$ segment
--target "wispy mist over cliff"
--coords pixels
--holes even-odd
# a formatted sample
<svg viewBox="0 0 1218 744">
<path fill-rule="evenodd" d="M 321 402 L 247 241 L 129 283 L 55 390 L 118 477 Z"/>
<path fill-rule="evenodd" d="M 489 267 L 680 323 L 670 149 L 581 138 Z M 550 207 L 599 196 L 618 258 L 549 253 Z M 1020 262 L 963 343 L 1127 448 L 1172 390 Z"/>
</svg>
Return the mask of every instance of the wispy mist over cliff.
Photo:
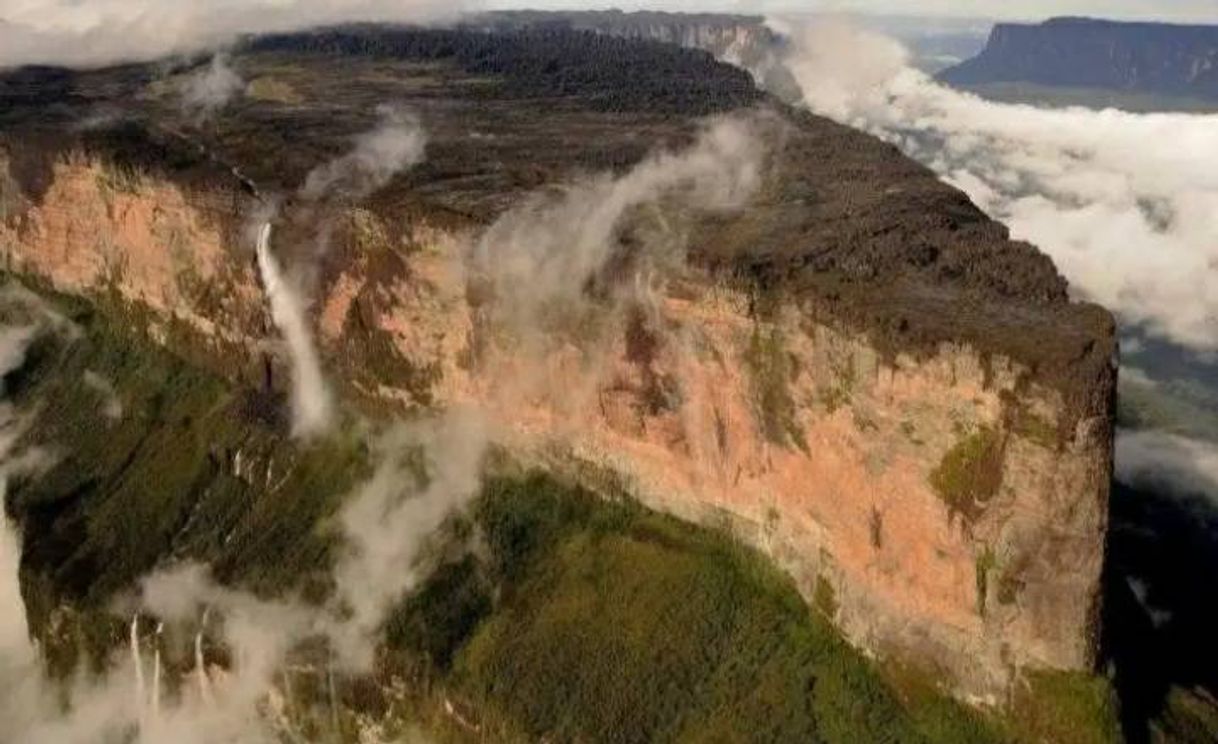
<svg viewBox="0 0 1218 744">
<path fill-rule="evenodd" d="M 376 127 L 356 137 L 351 150 L 342 156 L 318 166 L 308 174 L 301 190 L 301 196 L 309 200 L 319 199 L 331 191 L 355 199 L 361 198 L 384 186 L 397 174 L 423 160 L 427 139 L 426 134 L 417 116 L 412 112 L 389 105 L 381 105 L 378 110 L 380 121 Z"/>
<path fill-rule="evenodd" d="M 218 51 L 205 67 L 194 73 L 184 82 L 181 93 L 184 108 L 199 120 L 205 119 L 224 107 L 242 91 L 244 82 L 239 74 L 232 68 L 228 54 Z"/>
<path fill-rule="evenodd" d="M 304 741 L 299 717 L 309 704 L 290 699 L 292 674 L 371 673 L 372 647 L 391 606 L 433 568 L 421 562 L 428 539 L 449 516 L 463 508 L 478 491 L 487 442 L 481 416 L 465 409 L 401 425 L 374 439 L 374 476 L 355 490 L 339 514 L 344 552 L 334 570 L 339 592 L 331 603 L 310 604 L 288 597 L 270 600 L 215 583 L 207 566 L 185 562 L 158 571 L 141 580 L 137 599 L 114 606 L 132 611 L 130 647 L 116 650 L 104 674 L 63 682 L 48 677 L 26 626 L 18 580 L 19 540 L 11 525 L 0 522 L 0 683 L 8 692 L 0 700 L 6 734 L 14 741 L 65 744 L 126 740 L 145 744 Z M 171 656 L 170 629 L 180 637 L 195 637 L 195 648 L 221 646 L 230 660 L 222 667 L 196 650 L 193 661 Z M 305 641 L 324 642 L 330 650 L 320 669 L 311 670 L 292 656 Z M 332 718 L 333 710 L 304 712 L 322 721 Z M 9 463 L 7 452 L 0 452 L 0 463 Z"/>
<path fill-rule="evenodd" d="M 538 327 L 546 306 L 578 297 L 592 278 L 612 260 L 618 247 L 619 229 L 632 210 L 664 201 L 677 204 L 678 208 L 725 209 L 742 206 L 760 185 L 763 145 L 753 123 L 743 118 L 724 118 L 706 127 L 693 147 L 685 151 L 655 154 L 622 176 L 602 175 L 568 187 L 559 194 L 542 193 L 502 215 L 478 240 L 471 255 L 472 270 L 486 278 L 494 288 L 500 310 L 511 315 L 516 326 Z M 664 259 L 658 246 L 652 243 L 647 260 Z M 683 254 L 667 257 L 683 260 Z"/>
<path fill-rule="evenodd" d="M 425 23 L 452 20 L 475 5 L 471 0 L 332 0 L 220 0 L 204 3 L 169 0 L 92 0 L 82 3 L 53 0 L 17 0 L 0 9 L 0 68 L 29 64 L 46 64 L 88 67 L 121 62 L 150 60 L 172 54 L 191 53 L 225 44 L 241 34 L 292 31 L 319 25 L 344 22 L 390 22 Z"/>
</svg>

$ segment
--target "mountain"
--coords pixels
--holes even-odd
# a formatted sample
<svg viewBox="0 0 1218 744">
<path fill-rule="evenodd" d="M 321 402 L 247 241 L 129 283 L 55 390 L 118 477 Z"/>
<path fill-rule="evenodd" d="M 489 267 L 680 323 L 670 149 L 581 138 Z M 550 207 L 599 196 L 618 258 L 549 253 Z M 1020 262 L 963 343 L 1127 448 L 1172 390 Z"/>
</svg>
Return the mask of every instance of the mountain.
<svg viewBox="0 0 1218 744">
<path fill-rule="evenodd" d="M 780 59 L 787 40 L 768 26 L 762 16 L 709 13 L 674 13 L 651 11 L 623 12 L 619 10 L 602 11 L 502 11 L 483 14 L 467 22 L 467 26 L 489 30 L 515 30 L 543 28 L 589 31 L 618 37 L 662 42 L 710 52 L 716 58 L 751 72 L 761 88 L 786 100 L 798 100 L 800 93 L 797 85 Z"/>
<path fill-rule="evenodd" d="M 650 741 L 725 735 L 799 741 L 1003 741 L 1009 726 L 1024 740 L 1110 741 L 1112 701 L 1097 675 L 1116 378 L 1114 320 L 1103 308 L 1073 301 L 1053 263 L 890 144 L 783 104 L 708 53 L 645 39 L 550 27 L 438 30 L 358 25 L 249 39 L 224 62 L 241 81 L 219 100 L 217 63 L 181 61 L 89 71 L 26 69 L 0 78 L 0 259 L 17 288 L 0 297 L 8 326 L 44 332 L 3 380 L 33 474 L 14 471 L 5 506 L 21 526 L 21 590 L 38 646 L 62 676 L 85 659 L 101 668 L 114 648 L 153 649 L 177 695 L 240 675 L 242 660 L 218 615 L 299 597 L 332 645 L 306 636 L 273 684 L 280 727 L 332 726 L 349 734 L 370 718 L 404 716 L 466 738 Z M 206 565 L 219 585 L 195 601 L 131 606 L 146 577 L 193 561 Z M 328 665 L 351 633 L 376 640 L 376 658 L 359 672 Z M 290 612 L 272 634 L 293 638 Z"/>
<path fill-rule="evenodd" d="M 996 24 L 985 48 L 979 55 L 939 74 L 940 79 L 953 85 L 966 86 L 1018 83 L 1093 91 L 1141 94 L 1218 101 L 1218 26 L 1193 26 L 1150 23 L 1128 23 L 1078 18 L 1055 18 L 1038 25 Z"/>
</svg>

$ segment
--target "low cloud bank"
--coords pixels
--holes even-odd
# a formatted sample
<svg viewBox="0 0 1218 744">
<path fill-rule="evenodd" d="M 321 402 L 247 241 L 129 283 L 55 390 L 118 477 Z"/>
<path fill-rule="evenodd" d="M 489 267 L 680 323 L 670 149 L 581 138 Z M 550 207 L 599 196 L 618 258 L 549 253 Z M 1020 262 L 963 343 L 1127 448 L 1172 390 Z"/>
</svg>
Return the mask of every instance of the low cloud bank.
<svg viewBox="0 0 1218 744">
<path fill-rule="evenodd" d="M 346 22 L 392 22 L 421 23 L 451 21 L 475 7 L 472 0 L 217 0 L 205 3 L 174 0 L 90 0 L 86 2 L 65 2 L 61 0 L 11 0 L 0 11 L 0 68 L 32 64 L 95 67 L 113 63 L 150 60 L 174 54 L 191 53 L 225 45 L 241 34 L 293 31 L 319 25 Z"/>
<path fill-rule="evenodd" d="M 1161 337 L 1203 352 L 1218 349 L 1218 167 L 1218 115 L 1136 114 L 1113 110 L 1055 109 L 992 102 L 948 88 L 909 66 L 907 52 L 892 39 L 825 19 L 808 26 L 773 21 L 792 40 L 786 61 L 810 109 L 886 138 L 963 190 L 988 213 L 1010 225 L 1014 237 L 1031 241 L 1046 251 L 1080 294 L 1116 310 L 1126 322 L 1140 324 Z"/>
<path fill-rule="evenodd" d="M 1160 490 L 1184 496 L 1204 496 L 1218 508 L 1218 444 L 1155 431 L 1119 431 L 1116 438 L 1116 476 L 1118 480 L 1132 486 Z"/>
</svg>

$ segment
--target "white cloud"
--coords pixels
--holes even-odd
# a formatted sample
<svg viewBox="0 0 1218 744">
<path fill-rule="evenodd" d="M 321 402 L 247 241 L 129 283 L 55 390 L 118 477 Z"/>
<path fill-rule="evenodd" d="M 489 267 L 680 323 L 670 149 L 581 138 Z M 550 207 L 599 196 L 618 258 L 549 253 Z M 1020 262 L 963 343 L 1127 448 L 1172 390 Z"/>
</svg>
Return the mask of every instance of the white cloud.
<svg viewBox="0 0 1218 744">
<path fill-rule="evenodd" d="M 47 678 L 29 635 L 18 580 L 20 548 L 16 533 L 0 514 L 0 687 L 0 717 L 7 740 L 46 744 L 91 744 L 98 741 L 129 741 L 135 744 L 216 744 L 238 742 L 253 744 L 305 740 L 298 716 L 309 704 L 299 698 L 281 706 L 290 652 L 308 639 L 329 639 L 335 669 L 369 673 L 372 643 L 393 604 L 427 574 L 418 561 L 427 539 L 452 512 L 462 509 L 479 490 L 487 440 L 481 417 L 474 411 L 459 410 L 399 426 L 373 442 L 376 469 L 373 477 L 354 492 L 339 516 L 347 549 L 334 571 L 340 595 L 328 606 L 307 605 L 290 599 L 266 600 L 215 583 L 204 565 L 183 564 L 157 571 L 141 581 L 138 609 L 155 617 L 156 626 L 133 615 L 131 648 L 119 652 L 103 675 L 66 683 Z M 210 642 L 221 642 L 231 660 L 223 669 L 207 663 L 200 651 L 193 655 L 195 666 L 172 697 L 165 682 L 170 668 L 161 655 L 174 646 L 160 630 L 160 622 L 180 633 L 208 633 Z"/>
<path fill-rule="evenodd" d="M 347 547 L 333 573 L 344 610 L 349 611 L 336 638 L 340 657 L 354 668 L 368 668 L 379 629 L 393 604 L 419 584 L 435 566 L 418 564 L 427 542 L 450 516 L 465 509 L 481 488 L 482 462 L 489 446 L 484 418 L 476 410 L 457 408 L 441 417 L 397 426 L 376 444 L 379 463 L 371 478 L 360 487 L 339 515 Z"/>
<path fill-rule="evenodd" d="M 618 245 L 617 232 L 626 216 L 641 206 L 666 200 L 682 208 L 725 209 L 742 206 L 759 187 L 764 148 L 755 120 L 728 116 L 706 126 L 693 146 L 684 151 L 656 153 L 619 178 L 606 174 L 570 186 L 558 193 L 544 193 L 525 200 L 501 216 L 478 240 L 470 258 L 472 271 L 493 288 L 497 303 L 496 310 L 517 328 L 535 328 L 543 324 L 541 315 L 552 312 L 552 303 L 577 303 L 589 282 L 611 260 Z M 668 258 L 683 261 L 685 255 L 662 256 L 663 246 L 649 245 L 645 259 L 654 263 Z M 678 252 L 685 248 L 679 238 L 673 246 Z"/>
<path fill-rule="evenodd" d="M 1218 444 L 1154 431 L 1119 431 L 1116 438 L 1116 477 L 1120 482 L 1135 486 L 1166 489 L 1171 492 L 1186 496 L 1205 496 L 1218 506 Z"/>
<path fill-rule="evenodd" d="M 226 105 L 241 92 L 244 86 L 244 81 L 230 65 L 228 55 L 224 53 L 216 53 L 207 66 L 192 75 L 184 81 L 181 93 L 184 107 L 201 119 L 206 118 Z"/>
<path fill-rule="evenodd" d="M 943 86 L 908 66 L 899 48 L 889 39 L 839 23 L 818 23 L 806 26 L 788 26 L 794 41 L 788 63 L 812 109 L 888 139 L 965 191 L 990 215 L 1009 224 L 1014 238 L 1030 240 L 1048 253 L 1079 293 L 1118 312 L 1126 322 L 1144 325 L 1155 334 L 1204 352 L 1218 348 L 1218 171 L 1218 115 L 1136 114 L 1113 110 L 1053 109 L 990 102 Z"/>
<path fill-rule="evenodd" d="M 1216 14 L 1213 0 L 1048 0 L 1017 0 L 999 3 L 994 0 L 922 0 L 915 5 L 905 0 L 641 0 L 608 2 L 601 0 L 531 0 L 526 3 L 519 0 L 490 0 L 487 6 L 499 9 L 522 8 L 597 10 L 612 6 L 628 11 L 641 10 L 663 10 L 681 12 L 725 12 L 742 14 L 775 13 L 794 14 L 824 13 L 957 18 L 977 18 L 1023 20 L 1041 20 L 1052 16 L 1079 15 L 1116 19 L 1167 20 L 1182 22 L 1215 23 Z"/>
<path fill-rule="evenodd" d="M 413 112 L 388 105 L 378 107 L 380 121 L 377 127 L 356 137 L 352 150 L 343 156 L 318 166 L 307 175 L 301 194 L 305 199 L 315 200 L 332 191 L 338 191 L 353 198 L 361 198 L 384 186 L 398 173 L 421 162 L 424 157 L 427 138 L 421 122 Z"/>
<path fill-rule="evenodd" d="M 105 377 L 91 370 L 86 370 L 81 378 L 85 386 L 95 391 L 102 398 L 102 411 L 104 416 L 111 421 L 117 421 L 123 417 L 123 403 L 113 383 Z"/>
<path fill-rule="evenodd" d="M 149 60 L 176 53 L 188 53 L 224 45 L 242 33 L 290 31 L 328 23 L 364 21 L 387 21 L 417 23 L 451 20 L 471 7 L 471 0 L 165 0 L 7 0 L 0 12 L 0 67 L 28 64 L 58 64 L 72 66 L 94 66 L 117 62 Z"/>
</svg>

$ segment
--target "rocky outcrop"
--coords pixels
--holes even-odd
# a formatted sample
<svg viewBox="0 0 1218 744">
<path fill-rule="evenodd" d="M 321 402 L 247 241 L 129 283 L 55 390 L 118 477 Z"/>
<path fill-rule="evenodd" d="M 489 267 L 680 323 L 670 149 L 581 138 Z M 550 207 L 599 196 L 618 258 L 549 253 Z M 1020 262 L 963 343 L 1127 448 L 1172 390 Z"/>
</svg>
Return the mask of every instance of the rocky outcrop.
<svg viewBox="0 0 1218 744">
<path fill-rule="evenodd" d="M 785 41 L 759 16 L 709 13 L 671 13 L 651 11 L 626 12 L 610 10 L 606 11 L 506 11 L 490 13 L 480 17 L 473 25 L 490 29 L 571 28 L 626 38 L 665 43 L 708 52 L 716 58 L 748 71 L 755 76 L 761 88 L 789 100 L 799 100 L 799 87 L 779 60 Z"/>
<path fill-rule="evenodd" d="M 993 30 L 988 43 L 980 55 L 943 72 L 939 78 L 948 83 L 967 86 L 992 83 L 1023 82 L 1044 85 L 1144 93 L 1218 100 L 1218 26 L 1191 26 L 1147 23 L 1124 23 L 1078 18 L 1057 18 L 1039 25 L 999 24 Z"/>
<path fill-rule="evenodd" d="M 697 127 L 688 121 L 559 106 L 541 122 L 515 110 L 510 89 L 499 98 L 454 76 L 453 90 L 474 90 L 479 109 L 420 84 L 413 102 L 434 139 L 426 164 L 361 202 L 284 203 L 276 221 L 276 249 L 313 290 L 313 325 L 329 377 L 369 415 L 472 403 L 491 413 L 511 451 L 605 490 L 623 490 L 658 509 L 732 530 L 771 556 L 793 576 L 813 607 L 835 620 L 850 640 L 873 654 L 919 666 L 973 701 L 1000 702 L 1025 669 L 1092 670 L 1096 655 L 1111 457 L 1115 343 L 1111 317 L 1099 308 L 1071 303 L 1050 261 L 1029 245 L 1014 242 L 958 193 L 887 146 L 843 127 L 774 105 L 752 113 L 768 154 L 754 194 L 742 209 L 714 212 L 658 201 L 613 232 L 619 250 L 570 303 L 549 306 L 539 327 L 514 325 L 494 312 L 494 297 L 469 264 L 471 248 L 493 220 L 541 186 L 569 181 L 589 153 L 619 153 L 618 170 L 635 165 L 648 149 L 687 143 Z M 88 298 L 131 329 L 242 385 L 260 386 L 273 335 L 252 263 L 253 233 L 264 208 L 232 174 L 216 167 L 207 178 L 150 172 L 115 154 L 63 145 L 21 165 L 11 140 L 0 170 L 0 254 L 9 270 L 56 291 Z M 259 155 L 238 125 L 279 115 L 285 103 L 234 116 L 234 139 L 213 141 L 214 162 L 244 163 Z M 639 263 L 631 252 L 657 224 L 684 240 L 678 262 Z M 290 78 L 301 100 L 309 101 L 330 60 L 304 57 L 297 63 L 318 73 Z M 393 81 L 434 78 L 439 67 L 402 67 Z M 474 171 L 465 154 L 476 146 L 489 172 Z M 388 79 L 379 60 L 369 86 Z M 301 139 L 298 150 L 336 149 Z"/>
</svg>

